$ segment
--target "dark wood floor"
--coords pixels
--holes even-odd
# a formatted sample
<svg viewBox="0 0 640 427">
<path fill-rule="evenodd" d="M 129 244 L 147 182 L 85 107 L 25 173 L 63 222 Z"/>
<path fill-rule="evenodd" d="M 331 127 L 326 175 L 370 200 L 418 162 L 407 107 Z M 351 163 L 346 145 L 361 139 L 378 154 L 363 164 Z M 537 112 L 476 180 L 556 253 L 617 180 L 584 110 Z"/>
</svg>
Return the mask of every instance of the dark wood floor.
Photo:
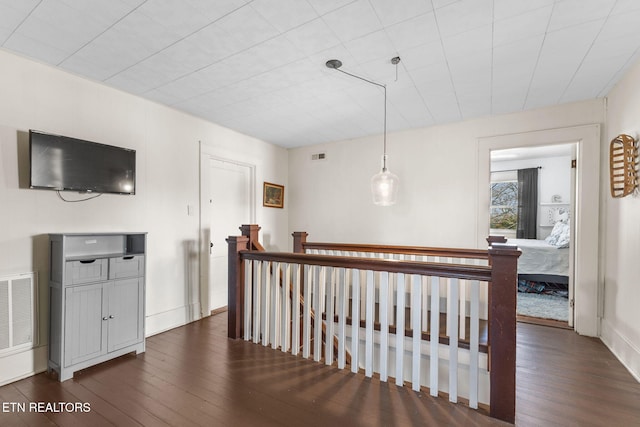
<svg viewBox="0 0 640 427">
<path fill-rule="evenodd" d="M 77 373 L 74 379 L 59 383 L 44 373 L 0 388 L 0 426 L 93 426 L 280 426 L 369 426 L 448 425 L 475 426 L 506 425 L 459 404 L 454 404 L 387 383 L 342 371 L 256 345 L 226 339 L 226 314 L 221 314 L 147 339 L 147 352 L 137 356 L 129 355 Z M 527 324 L 518 324 L 517 413 L 515 424 L 525 426 L 574 425 L 579 426 L 621 426 L 640 425 L 640 386 L 598 340 L 578 336 L 572 331 Z M 61 413 L 3 412 L 7 403 L 26 403 L 30 402 L 77 402 L 90 404 L 90 412 Z"/>
</svg>

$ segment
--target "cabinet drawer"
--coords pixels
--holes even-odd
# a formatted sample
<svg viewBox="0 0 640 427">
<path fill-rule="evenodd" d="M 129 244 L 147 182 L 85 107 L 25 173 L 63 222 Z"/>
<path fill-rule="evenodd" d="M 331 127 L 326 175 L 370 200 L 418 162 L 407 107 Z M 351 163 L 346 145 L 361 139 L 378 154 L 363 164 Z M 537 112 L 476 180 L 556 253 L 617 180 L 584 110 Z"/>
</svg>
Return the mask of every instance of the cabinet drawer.
<svg viewBox="0 0 640 427">
<path fill-rule="evenodd" d="M 108 259 L 86 259 L 88 260 L 67 261 L 65 264 L 65 284 L 71 285 L 103 281 L 107 279 L 108 275 Z"/>
<path fill-rule="evenodd" d="M 109 279 L 115 279 L 144 276 L 144 255 L 135 255 L 133 256 L 128 256 L 113 258 L 109 258 Z"/>
</svg>

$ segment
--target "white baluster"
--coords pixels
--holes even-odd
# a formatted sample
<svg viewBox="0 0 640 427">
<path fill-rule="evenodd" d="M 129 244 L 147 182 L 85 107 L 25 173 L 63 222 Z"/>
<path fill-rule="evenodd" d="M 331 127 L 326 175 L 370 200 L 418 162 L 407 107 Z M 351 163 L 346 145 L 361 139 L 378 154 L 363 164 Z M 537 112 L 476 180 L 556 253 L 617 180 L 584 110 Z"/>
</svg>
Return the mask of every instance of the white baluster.
<svg viewBox="0 0 640 427">
<path fill-rule="evenodd" d="M 253 291 L 253 299 L 254 303 L 253 312 L 253 342 L 257 344 L 260 341 L 262 313 L 262 297 L 263 277 L 262 273 L 263 263 L 259 261 L 255 261 L 253 264 L 254 272 L 253 276 L 255 280 Z"/>
<path fill-rule="evenodd" d="M 403 386 L 404 382 L 404 348 L 405 316 L 405 275 L 400 272 L 397 276 L 397 294 L 396 323 L 396 344 L 395 348 L 396 356 L 396 385 Z"/>
<path fill-rule="evenodd" d="M 338 369 L 345 369 L 346 357 L 346 322 L 348 298 L 348 286 L 347 281 L 349 277 L 344 268 L 340 268 L 337 275 L 338 279 L 338 295 L 337 299 L 338 303 Z"/>
<path fill-rule="evenodd" d="M 262 316 L 261 326 L 262 334 L 262 345 L 267 346 L 269 342 L 270 308 L 270 285 L 271 287 L 270 278 L 271 278 L 270 269 L 271 263 L 268 261 L 264 261 L 262 273 L 263 278 L 262 301 L 262 308 L 261 312 Z"/>
<path fill-rule="evenodd" d="M 321 358 L 322 332 L 322 313 L 321 288 L 323 287 L 321 283 L 321 277 L 324 277 L 321 273 L 324 267 L 320 266 L 316 266 L 314 273 L 314 338 L 314 361 L 318 362 Z"/>
<path fill-rule="evenodd" d="M 303 298 L 304 302 L 303 311 L 303 341 L 302 345 L 304 358 L 309 358 L 311 345 L 310 343 L 311 337 L 311 307 L 312 301 L 311 290 L 313 273 L 309 265 L 304 265 L 303 276 Z"/>
<path fill-rule="evenodd" d="M 479 360 L 479 298 L 480 294 L 478 281 L 476 280 L 470 282 L 471 289 L 470 290 L 470 340 L 469 385 L 469 407 L 473 409 L 478 409 L 478 378 L 479 372 L 478 368 Z"/>
<path fill-rule="evenodd" d="M 281 351 L 286 352 L 289 350 L 289 336 L 291 321 L 290 299 L 291 285 L 290 271 L 292 267 L 288 264 L 283 264 L 282 271 L 281 319 L 280 326 L 281 324 L 280 343 Z"/>
<path fill-rule="evenodd" d="M 437 397 L 438 393 L 438 389 L 439 349 L 439 322 L 440 318 L 439 307 L 440 278 L 435 276 L 431 280 L 431 313 L 430 342 L 430 392 L 431 396 Z"/>
<path fill-rule="evenodd" d="M 330 366 L 333 362 L 334 356 L 333 348 L 334 330 L 334 288 L 333 284 L 334 280 L 334 267 L 326 267 L 325 285 L 327 290 L 326 322 L 325 343 L 325 364 Z"/>
<path fill-rule="evenodd" d="M 366 297 L 366 293 L 367 279 L 366 281 L 367 274 L 365 270 L 360 270 L 360 292 L 361 298 L 362 298 Z M 363 303 L 359 308 L 359 319 L 361 320 L 365 320 L 366 318 L 366 303 Z"/>
<path fill-rule="evenodd" d="M 379 303 L 380 329 L 380 365 L 379 372 L 381 381 L 386 382 L 388 377 L 388 360 L 389 338 L 389 318 L 388 313 L 389 299 L 389 272 L 381 272 L 380 277 L 380 299 Z"/>
<path fill-rule="evenodd" d="M 353 373 L 357 373 L 359 369 L 360 320 L 360 300 L 361 292 L 360 275 L 361 271 L 353 269 L 351 274 L 352 276 L 351 288 L 352 292 L 351 299 L 352 307 L 351 311 L 352 317 L 351 335 L 352 339 L 351 348 L 351 370 Z"/>
<path fill-rule="evenodd" d="M 429 300 L 430 294 L 430 288 L 428 284 L 428 276 L 421 276 L 422 289 L 424 290 L 422 293 L 422 324 L 421 331 L 427 331 L 428 327 Z M 430 262 L 428 256 L 423 256 L 421 262 Z"/>
<path fill-rule="evenodd" d="M 291 341 L 292 343 L 292 354 L 297 356 L 299 354 L 300 344 L 300 304 L 300 264 L 293 264 L 291 274 L 293 288 L 292 301 L 292 329 L 291 333 L 292 337 Z"/>
<path fill-rule="evenodd" d="M 365 338 L 365 377 L 372 377 L 373 371 L 373 359 L 374 319 L 375 286 L 374 281 L 374 272 L 370 270 L 366 270 L 366 315 L 365 319 L 366 323 Z"/>
<path fill-rule="evenodd" d="M 320 308 L 319 306 L 320 313 L 326 313 L 326 281 L 327 267 L 322 266 L 324 267 L 320 267 L 319 282 L 320 286 L 318 295 L 320 300 Z"/>
<path fill-rule="evenodd" d="M 449 280 L 450 295 L 449 295 L 447 319 L 450 325 L 449 344 L 449 400 L 454 403 L 457 402 L 458 366 L 458 310 L 459 279 L 455 278 Z"/>
<path fill-rule="evenodd" d="M 245 260 L 244 265 L 245 267 L 244 278 L 244 338 L 247 342 L 251 339 L 252 317 L 252 285 L 253 281 L 252 277 L 253 265 L 253 261 L 249 260 Z"/>
<path fill-rule="evenodd" d="M 464 340 L 466 337 L 466 314 L 467 284 L 467 280 L 460 280 L 459 311 L 459 339 Z"/>
<path fill-rule="evenodd" d="M 272 314 L 270 324 L 270 333 L 272 349 L 277 349 L 280 341 L 280 332 L 279 328 L 281 311 L 280 303 L 281 281 L 280 282 L 281 276 L 280 263 L 274 262 L 272 265 L 272 277 L 273 279 L 271 285 L 271 304 Z"/>
<path fill-rule="evenodd" d="M 422 276 L 414 275 L 412 278 L 411 305 L 411 318 L 413 335 L 412 338 L 412 389 L 415 391 L 420 391 L 421 384 L 420 379 L 421 349 L 421 333 L 422 329 L 421 325 L 422 319 L 422 309 L 423 305 L 422 300 Z"/>
<path fill-rule="evenodd" d="M 393 319 L 394 315 L 395 302 L 394 300 L 395 292 L 397 285 L 397 273 L 389 273 L 389 284 L 388 295 L 389 301 L 387 311 L 388 309 L 388 319 Z M 399 260 L 399 254 L 389 254 L 390 259 Z"/>
<path fill-rule="evenodd" d="M 447 311 L 449 306 L 448 302 L 451 298 L 450 293 L 450 285 L 451 279 L 447 278 L 441 278 L 440 281 L 441 284 L 444 284 L 444 293 L 447 303 Z M 441 258 L 441 262 L 449 264 L 452 264 L 456 262 L 456 260 L 452 258 Z M 449 337 L 451 333 L 450 330 L 450 323 L 447 319 L 446 326 L 445 335 Z M 442 289 L 441 292 L 442 294 Z"/>
</svg>

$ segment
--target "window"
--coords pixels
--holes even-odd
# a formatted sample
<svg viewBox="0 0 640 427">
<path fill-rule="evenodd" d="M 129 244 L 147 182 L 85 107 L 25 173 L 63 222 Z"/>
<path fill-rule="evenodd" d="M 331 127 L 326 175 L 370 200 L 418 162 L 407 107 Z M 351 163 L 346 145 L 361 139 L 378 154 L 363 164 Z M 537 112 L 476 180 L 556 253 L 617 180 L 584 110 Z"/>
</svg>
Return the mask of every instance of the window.
<svg viewBox="0 0 640 427">
<path fill-rule="evenodd" d="M 491 188 L 490 227 L 492 231 L 515 232 L 517 225 L 517 212 L 518 190 L 517 171 L 509 171 L 505 172 L 491 172 Z"/>
</svg>

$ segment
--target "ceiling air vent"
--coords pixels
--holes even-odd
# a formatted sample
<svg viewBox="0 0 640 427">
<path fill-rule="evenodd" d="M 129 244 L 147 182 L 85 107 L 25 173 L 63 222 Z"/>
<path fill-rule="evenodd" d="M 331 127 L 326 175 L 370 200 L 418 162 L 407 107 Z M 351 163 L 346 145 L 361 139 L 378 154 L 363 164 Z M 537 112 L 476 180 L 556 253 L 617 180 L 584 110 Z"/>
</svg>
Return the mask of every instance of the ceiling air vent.
<svg viewBox="0 0 640 427">
<path fill-rule="evenodd" d="M 317 154 L 312 154 L 311 159 L 315 161 L 316 160 L 325 160 L 326 158 L 326 153 L 315 153 Z"/>
</svg>

